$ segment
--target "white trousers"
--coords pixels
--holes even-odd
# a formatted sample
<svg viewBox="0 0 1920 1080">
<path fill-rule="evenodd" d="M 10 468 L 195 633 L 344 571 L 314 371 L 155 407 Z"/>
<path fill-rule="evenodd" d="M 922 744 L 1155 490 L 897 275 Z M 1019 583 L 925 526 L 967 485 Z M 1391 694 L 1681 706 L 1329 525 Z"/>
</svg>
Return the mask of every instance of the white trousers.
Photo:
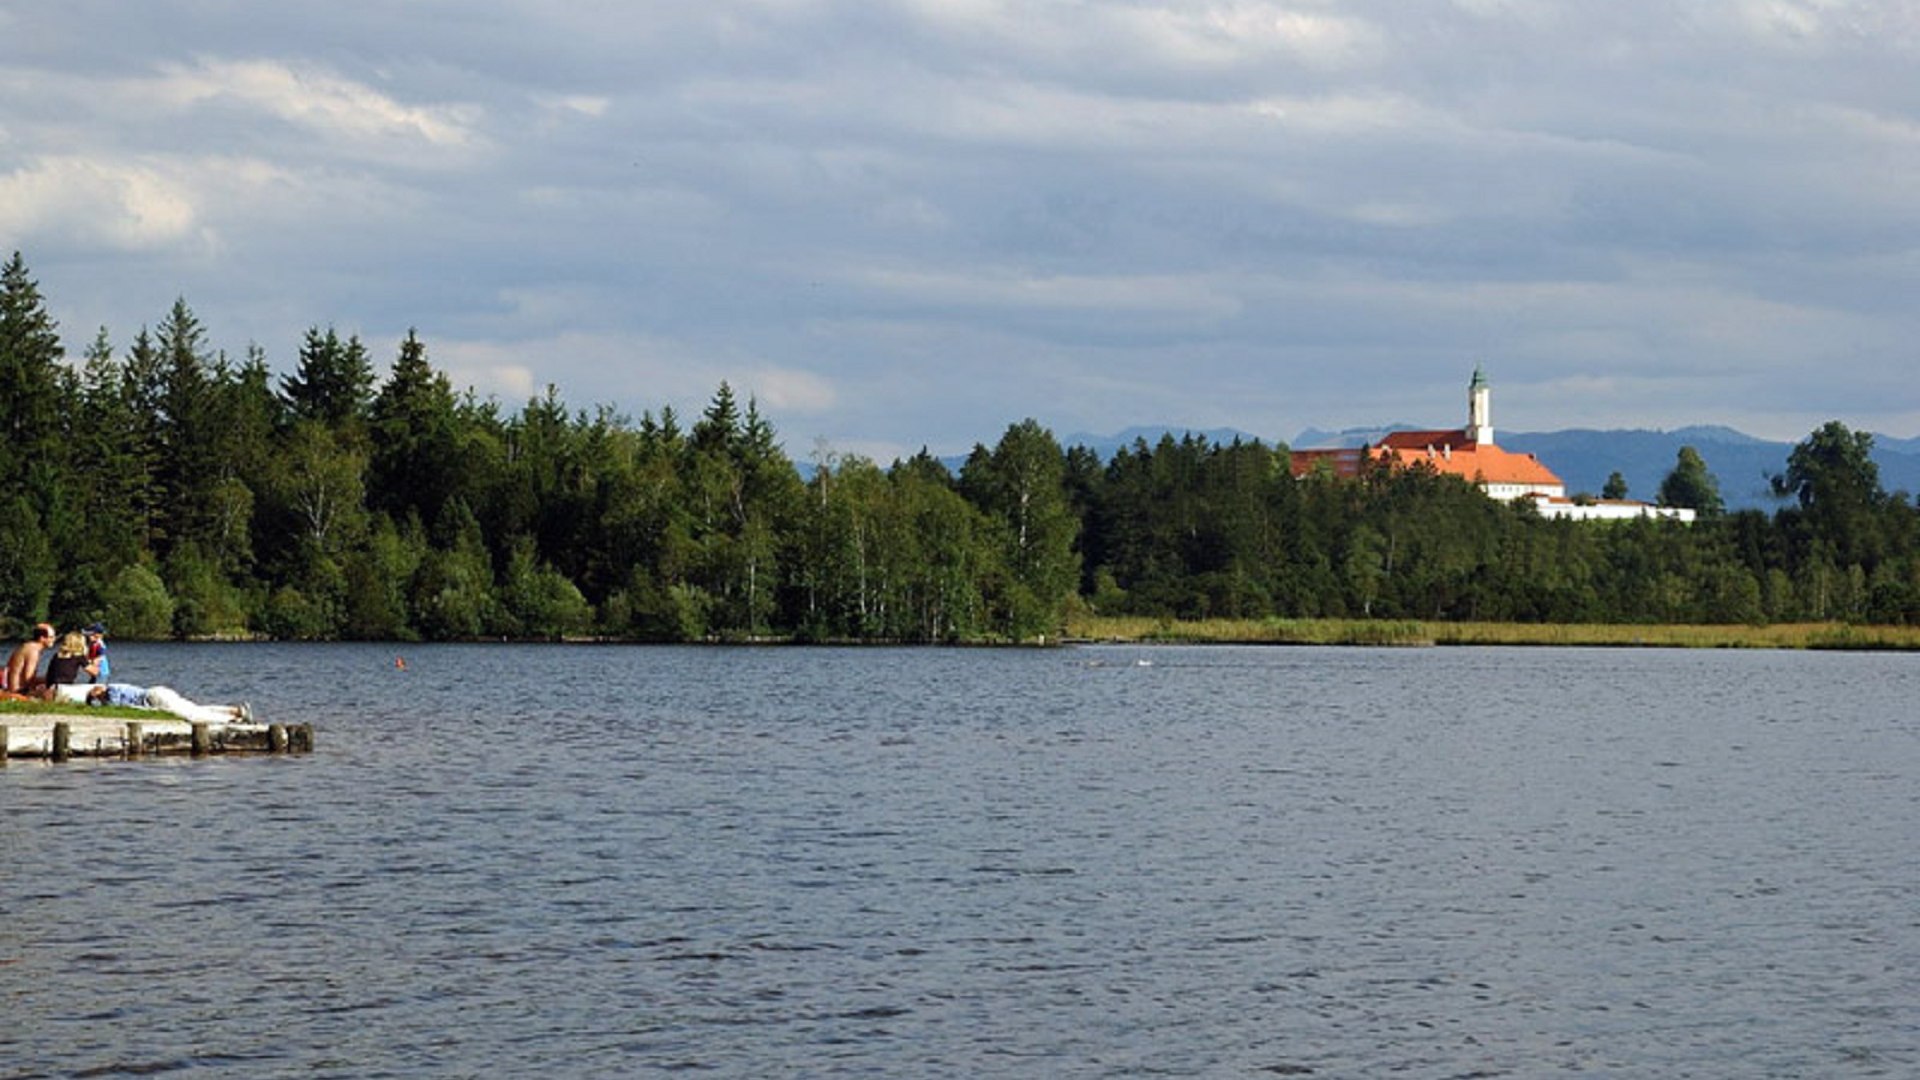
<svg viewBox="0 0 1920 1080">
<path fill-rule="evenodd" d="M 169 713 L 192 722 L 229 723 L 238 719 L 239 713 L 237 708 L 225 706 L 199 705 L 185 698 L 173 689 L 162 686 L 149 686 L 145 692 L 149 706 Z"/>
</svg>

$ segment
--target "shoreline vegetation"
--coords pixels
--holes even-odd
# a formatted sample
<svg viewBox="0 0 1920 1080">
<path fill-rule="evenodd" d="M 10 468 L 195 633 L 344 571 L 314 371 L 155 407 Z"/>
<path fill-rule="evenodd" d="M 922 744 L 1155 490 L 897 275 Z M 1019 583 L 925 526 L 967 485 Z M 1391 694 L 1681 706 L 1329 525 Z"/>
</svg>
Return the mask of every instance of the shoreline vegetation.
<svg viewBox="0 0 1920 1080">
<path fill-rule="evenodd" d="M 1067 641 L 1094 644 L 1229 644 L 1375 646 L 1537 646 L 1920 651 L 1920 626 L 1864 626 L 1830 622 L 1761 625 L 1633 624 L 1534 624 L 1499 622 L 1431 622 L 1415 620 L 1286 619 L 1167 620 L 1144 617 L 1080 616 L 1068 622 Z"/>
<path fill-rule="evenodd" d="M 1220 645 L 1418 647 L 1516 646 L 1602 648 L 1740 649 L 1920 652 L 1920 626 L 1809 622 L 1760 625 L 1470 622 L 1336 618 L 1174 619 L 1143 616 L 1102 616 L 1082 612 L 1068 616 L 1062 633 L 1029 639 L 988 638 L 944 642 L 774 634 L 665 641 L 586 635 L 554 637 L 480 637 L 434 642 L 411 641 L 359 642 L 403 649 L 431 644 L 526 645 L 530 644 L 778 647 L 792 645 L 836 647 L 919 646 L 934 648 L 1019 648 L 1088 645 Z M 257 635 L 213 635 L 160 642 L 183 644 L 300 644 Z M 0 711 L 58 711 L 57 704 L 0 701 Z"/>
<path fill-rule="evenodd" d="M 1096 640 L 1389 644 L 1556 644 L 1903 649 L 1920 647 L 1902 627 L 1920 627 L 1920 507 L 1880 484 L 1871 437 L 1832 420 L 1795 446 L 1782 473 L 1766 479 L 1777 509 L 1725 512 L 1706 462 L 1683 450 L 1660 499 L 1699 511 L 1692 525 L 1659 518 L 1590 523 L 1543 517 L 1530 502 L 1500 502 L 1467 478 L 1382 460 L 1358 476 L 1299 471 L 1285 444 L 1168 433 L 1106 454 L 1060 441 L 1031 416 L 958 458 L 921 451 L 887 464 L 820 443 L 806 466 L 790 459 L 770 421 L 723 380 L 700 415 L 569 406 L 555 386 L 517 407 L 456 388 L 409 330 L 383 380 L 365 343 L 315 324 L 284 374 L 254 345 L 241 360 L 215 347 L 184 298 L 120 349 L 104 326 L 80 357 L 70 357 L 18 252 L 0 273 L 0 633 L 104 622 L 119 640 L 785 642 L 984 645 Z"/>
</svg>

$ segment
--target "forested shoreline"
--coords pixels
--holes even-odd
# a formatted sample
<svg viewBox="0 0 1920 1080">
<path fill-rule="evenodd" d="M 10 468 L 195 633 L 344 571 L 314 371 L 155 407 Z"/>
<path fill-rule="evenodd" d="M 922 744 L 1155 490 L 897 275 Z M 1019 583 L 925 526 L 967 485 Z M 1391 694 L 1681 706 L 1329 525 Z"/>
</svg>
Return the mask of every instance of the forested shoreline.
<svg viewBox="0 0 1920 1080">
<path fill-rule="evenodd" d="M 1881 490 L 1868 436 L 1829 422 L 1797 446 L 1777 484 L 1779 510 L 1705 514 L 1698 523 L 1552 521 L 1424 469 L 1383 470 L 1355 480 L 1291 476 L 1286 446 L 1169 436 L 1104 458 L 1024 419 L 950 469 L 926 451 L 888 465 L 832 453 L 797 468 L 756 406 L 721 384 L 699 417 L 569 407 L 555 387 L 514 409 L 453 387 L 412 332 L 382 370 L 363 342 L 317 325 L 305 335 L 292 373 L 276 377 L 258 345 L 236 359 L 217 349 L 184 299 L 121 347 L 105 328 L 71 358 L 19 253 L 0 272 L 0 618 L 15 628 L 46 618 L 65 626 L 104 618 L 118 637 L 402 640 L 540 639 L 987 642 L 1057 638 L 1070 613 L 1179 619 L 1342 618 L 1598 623 L 1920 622 L 1920 520 L 1907 494 Z M 1677 477 L 1698 490 L 1702 463 L 1682 457 Z"/>
</svg>

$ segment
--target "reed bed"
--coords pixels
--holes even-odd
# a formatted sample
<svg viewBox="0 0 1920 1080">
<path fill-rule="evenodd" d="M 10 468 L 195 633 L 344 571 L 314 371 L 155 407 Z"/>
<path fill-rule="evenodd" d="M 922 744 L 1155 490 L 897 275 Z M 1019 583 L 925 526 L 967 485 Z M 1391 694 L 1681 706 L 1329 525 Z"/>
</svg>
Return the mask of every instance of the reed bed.
<svg viewBox="0 0 1920 1080">
<path fill-rule="evenodd" d="M 1068 638 L 1081 641 L 1143 643 L 1407 646 L 1472 645 L 1701 648 L 1818 649 L 1893 651 L 1920 650 L 1920 627 L 1809 623 L 1764 625 L 1620 624 L 1552 624 L 1335 619 L 1187 620 L 1077 615 L 1068 624 Z"/>
</svg>

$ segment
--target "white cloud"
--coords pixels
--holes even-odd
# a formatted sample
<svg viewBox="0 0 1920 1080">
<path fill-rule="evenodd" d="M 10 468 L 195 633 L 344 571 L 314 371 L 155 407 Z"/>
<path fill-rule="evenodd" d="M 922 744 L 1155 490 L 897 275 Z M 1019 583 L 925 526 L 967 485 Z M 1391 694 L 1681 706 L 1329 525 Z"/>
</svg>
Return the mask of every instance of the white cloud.
<svg viewBox="0 0 1920 1080">
<path fill-rule="evenodd" d="M 609 97 L 598 95 L 567 95 L 556 98 L 548 98 L 546 102 L 549 108 L 575 113 L 583 116 L 597 118 L 604 116 L 612 105 Z"/>
<path fill-rule="evenodd" d="M 1267 0 L 1231 0 L 1209 3 L 1114 3 L 1065 0 L 1014 3 L 1007 0 L 907 0 L 901 5 L 940 35 L 989 43 L 994 52 L 1040 64 L 1049 69 L 1087 74 L 1103 71 L 1178 71 L 1235 69 L 1282 59 L 1331 69 L 1374 58 L 1382 39 L 1370 23 L 1337 11 L 1338 5 L 1324 2 L 1274 3 Z"/>
<path fill-rule="evenodd" d="M 1512 18 L 1530 18 L 1539 15 L 1541 6 L 1540 0 L 1453 0 L 1453 5 L 1458 9 L 1472 15 L 1483 18 L 1505 17 Z"/>
<path fill-rule="evenodd" d="M 787 368 L 767 367 L 749 371 L 745 381 L 744 391 L 768 407 L 789 413 L 810 414 L 825 412 L 837 404 L 838 398 L 833 381 L 814 372 Z"/>
<path fill-rule="evenodd" d="M 512 339 L 437 338 L 427 341 L 435 363 L 457 388 L 470 388 L 483 397 L 494 397 L 513 409 L 553 384 L 576 409 L 590 403 L 579 399 L 574 384 L 591 381 L 605 386 L 611 373 L 631 374 L 652 367 L 671 369 L 671 362 L 650 363 L 647 345 L 613 335 L 565 331 L 547 336 Z"/>
<path fill-rule="evenodd" d="M 513 352 L 488 343 L 437 343 L 436 348 L 437 367 L 448 377 L 451 384 L 462 391 L 470 389 L 483 398 L 494 398 L 510 409 L 516 409 L 537 394 L 539 380 L 531 368 L 507 359 Z"/>
<path fill-rule="evenodd" d="M 1756 36 L 1778 42 L 1807 43 L 1833 32 L 1851 29 L 1857 6 L 1845 0 L 1741 0 L 1733 6 L 1737 15 Z"/>
<path fill-rule="evenodd" d="M 131 251 L 150 250 L 198 236 L 199 220 L 193 189 L 156 167 L 73 157 L 44 158 L 16 172 L 0 174 L 0 233 L 35 240 L 56 236 L 72 237 L 85 245 Z"/>
<path fill-rule="evenodd" d="M 1304 10 L 1296 5 L 1245 2 L 1213 5 L 1192 14 L 1183 9 L 1171 9 L 1168 14 L 1182 26 L 1189 41 L 1209 31 L 1236 45 L 1234 60 L 1254 56 L 1281 52 L 1320 67 L 1338 67 L 1368 58 L 1380 46 L 1380 36 L 1373 26 L 1353 18 Z"/>
<path fill-rule="evenodd" d="M 704 347 L 696 343 L 646 335 L 563 331 L 546 336 L 518 339 L 432 339 L 427 342 L 435 363 L 457 388 L 470 388 L 513 409 L 554 385 L 571 408 L 582 409 L 604 404 L 627 410 L 651 410 L 670 404 L 687 416 L 705 406 L 722 380 L 729 383 L 742 400 L 752 396 L 764 409 L 802 415 L 826 412 L 840 402 L 831 377 L 756 357 Z"/>
<path fill-rule="evenodd" d="M 88 4 L 0 5 L 0 237 L 15 238 L 58 306 L 77 293 L 87 328 L 108 321 L 120 340 L 182 292 L 215 330 L 235 327 L 275 348 L 317 321 L 394 329 L 416 324 L 454 378 L 515 406 L 553 382 L 570 403 L 699 410 L 720 380 L 848 446 L 989 440 L 1009 419 L 1052 408 L 1095 430 L 1141 421 L 1220 421 L 1267 434 L 1330 420 L 1324 402 L 1393 413 L 1488 357 L 1506 378 L 1555 386 L 1554 421 L 1602 424 L 1651 412 L 1646 382 L 1671 375 L 1699 422 L 1795 410 L 1807 382 L 1725 375 L 1820 367 L 1868 408 L 1919 332 L 1911 300 L 1920 276 L 1920 105 L 1911 88 L 1919 23 L 1912 0 L 1747 0 L 1573 4 L 1544 0 L 719 0 L 697 5 L 470 3 L 457 27 L 409 4 L 289 10 L 269 21 L 224 7 L 149 0 L 104 25 Z"/>
<path fill-rule="evenodd" d="M 855 458 L 860 458 L 884 468 L 897 460 L 905 460 L 918 452 L 919 445 L 910 446 L 893 441 L 853 439 L 836 440 L 817 435 L 809 448 L 799 448 L 789 444 L 786 449 L 790 457 L 817 465 L 837 466 Z"/>
<path fill-rule="evenodd" d="M 338 76 L 319 66 L 272 61 L 204 58 L 191 65 L 163 65 L 163 74 L 142 89 L 179 110 L 231 102 L 254 109 L 343 143 L 362 144 L 395 141 L 451 150 L 469 149 L 483 142 L 477 128 L 480 110 L 472 105 L 406 105 L 364 84 Z"/>
<path fill-rule="evenodd" d="M 1422 103 L 1399 94 L 1398 93 L 1339 94 L 1310 97 L 1272 97 L 1250 102 L 1246 107 L 1256 115 L 1298 130 L 1320 134 L 1388 134 L 1396 131 L 1424 135 L 1440 129 L 1458 127 L 1451 118 Z"/>
</svg>

